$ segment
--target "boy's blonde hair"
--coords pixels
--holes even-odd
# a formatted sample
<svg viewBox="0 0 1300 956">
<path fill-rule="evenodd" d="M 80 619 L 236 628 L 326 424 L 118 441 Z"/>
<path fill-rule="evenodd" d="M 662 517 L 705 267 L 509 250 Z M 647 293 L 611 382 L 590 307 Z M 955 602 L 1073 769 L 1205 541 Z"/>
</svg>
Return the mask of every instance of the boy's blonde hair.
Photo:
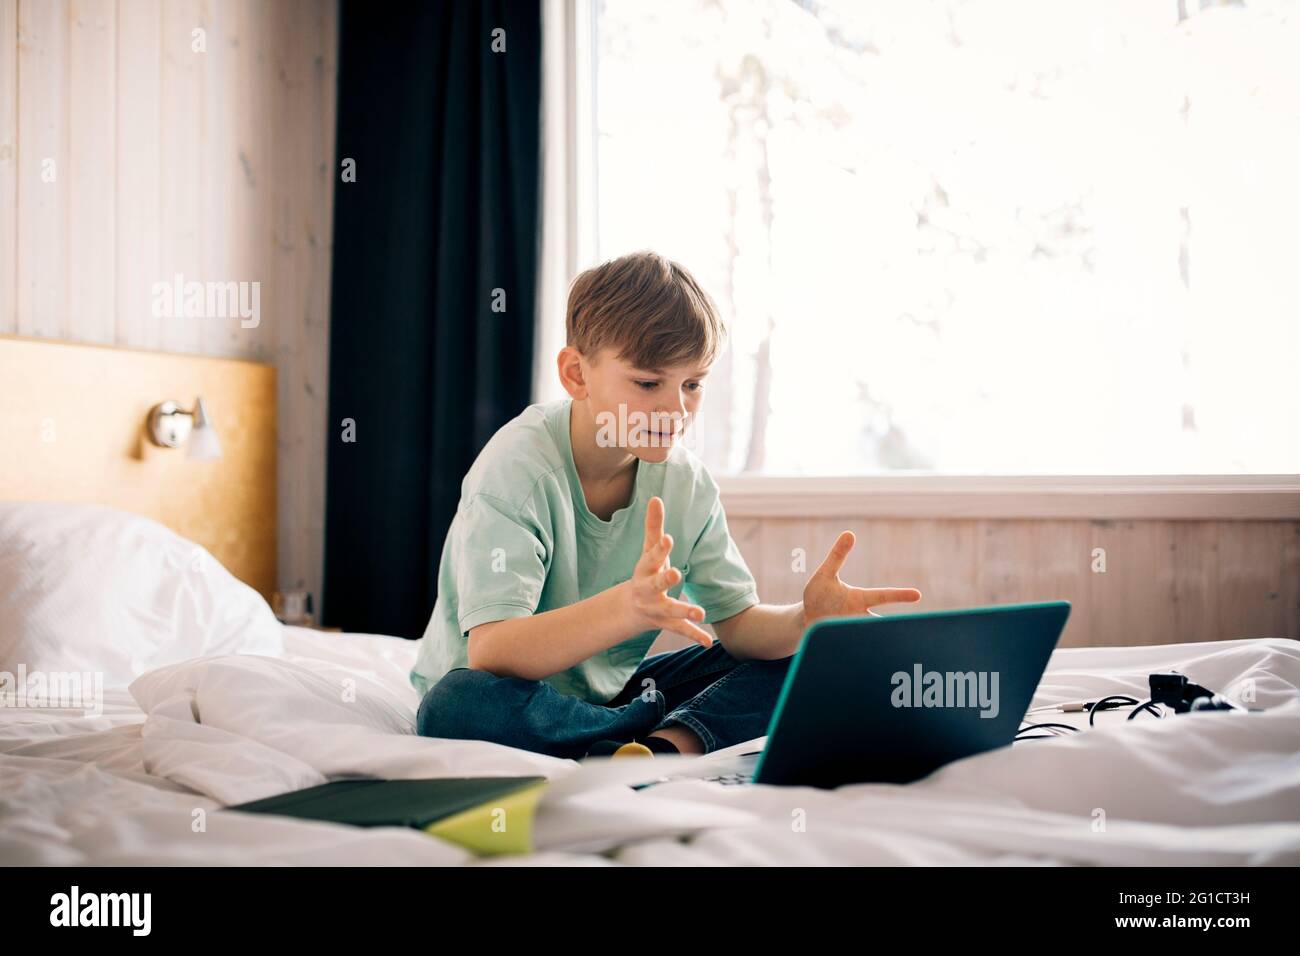
<svg viewBox="0 0 1300 956">
<path fill-rule="evenodd" d="M 592 359 L 602 347 L 611 347 L 617 357 L 640 369 L 663 369 L 686 364 L 709 365 L 715 360 L 728 333 L 715 304 L 684 266 L 648 250 L 617 258 L 580 273 L 570 288 L 566 316 L 567 345 L 574 346 L 585 356 Z"/>
</svg>

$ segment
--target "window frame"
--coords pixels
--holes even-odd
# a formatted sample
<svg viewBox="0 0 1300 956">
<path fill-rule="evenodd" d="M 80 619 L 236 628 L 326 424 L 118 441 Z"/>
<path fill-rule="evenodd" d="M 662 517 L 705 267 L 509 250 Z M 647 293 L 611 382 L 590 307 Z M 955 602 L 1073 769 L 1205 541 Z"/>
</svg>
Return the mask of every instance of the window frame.
<svg viewBox="0 0 1300 956">
<path fill-rule="evenodd" d="M 740 518 L 818 517 L 944 519 L 1246 520 L 1300 520 L 1300 475 L 932 475 L 792 476 L 740 474 L 716 476 L 728 515 Z M 567 285 L 575 275 L 595 263 L 598 250 L 595 49 L 598 25 L 596 0 L 543 0 L 543 210 L 542 249 L 534 401 L 563 397 L 553 366 L 554 355 L 562 343 Z"/>
<path fill-rule="evenodd" d="M 840 477 L 816 476 L 719 475 L 717 479 L 728 517 L 758 518 L 823 517 L 947 519 L 1237 520 L 1300 520 L 1300 475 L 1095 475 L 1073 476 L 873 475 Z"/>
</svg>

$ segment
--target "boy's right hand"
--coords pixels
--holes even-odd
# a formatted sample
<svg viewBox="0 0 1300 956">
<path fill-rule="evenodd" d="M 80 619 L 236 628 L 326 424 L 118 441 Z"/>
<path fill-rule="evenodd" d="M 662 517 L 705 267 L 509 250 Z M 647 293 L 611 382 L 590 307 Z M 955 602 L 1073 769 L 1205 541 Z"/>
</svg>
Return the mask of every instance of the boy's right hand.
<svg viewBox="0 0 1300 956">
<path fill-rule="evenodd" d="M 705 612 L 701 607 L 671 597 L 665 592 L 682 580 L 681 572 L 669 565 L 672 543 L 672 537 L 664 532 L 664 503 L 658 496 L 650 498 L 647 511 L 643 552 L 628 583 L 632 609 L 638 631 L 661 629 L 681 634 L 709 648 L 714 643 L 712 636 L 694 622 L 704 620 Z"/>
</svg>

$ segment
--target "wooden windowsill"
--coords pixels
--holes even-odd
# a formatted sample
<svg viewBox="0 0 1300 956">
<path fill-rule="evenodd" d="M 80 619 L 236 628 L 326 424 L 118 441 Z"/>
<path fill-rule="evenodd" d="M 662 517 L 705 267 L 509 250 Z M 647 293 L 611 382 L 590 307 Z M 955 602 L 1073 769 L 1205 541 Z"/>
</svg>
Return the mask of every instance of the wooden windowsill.
<svg viewBox="0 0 1300 956">
<path fill-rule="evenodd" d="M 1017 518 L 1191 520 L 1300 520 L 1300 475 L 1144 476 L 977 476 L 889 475 L 853 477 L 724 476 L 717 479 L 728 517 L 863 517 L 953 519 L 1013 519 Z"/>
</svg>

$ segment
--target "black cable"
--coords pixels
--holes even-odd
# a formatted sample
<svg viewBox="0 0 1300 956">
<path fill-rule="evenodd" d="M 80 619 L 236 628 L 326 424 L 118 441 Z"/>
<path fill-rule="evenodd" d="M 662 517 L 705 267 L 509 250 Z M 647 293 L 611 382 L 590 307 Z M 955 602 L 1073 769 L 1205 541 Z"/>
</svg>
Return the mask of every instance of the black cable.
<svg viewBox="0 0 1300 956">
<path fill-rule="evenodd" d="M 1095 713 L 1100 710 L 1114 709 L 1127 703 L 1134 705 L 1126 720 L 1133 720 L 1140 712 L 1149 711 L 1157 717 L 1163 719 L 1164 715 L 1153 700 L 1139 701 L 1126 695 L 1113 695 L 1088 705 L 1089 713 L 1089 727 L 1094 726 Z M 1041 729 L 1058 728 L 1080 733 L 1081 728 L 1058 722 L 1041 722 L 1021 727 L 1016 733 L 1013 742 L 1036 739 L 1050 739 L 1060 736 L 1059 734 L 1036 734 L 1028 736 L 1020 736 L 1028 731 Z"/>
<path fill-rule="evenodd" d="M 1127 695 L 1112 695 L 1097 701 L 1084 703 L 1084 709 L 1089 710 L 1095 707 L 1101 710 L 1108 710 L 1115 709 L 1126 704 L 1131 704 L 1135 705 L 1140 702 L 1137 699 Z"/>
<path fill-rule="evenodd" d="M 1100 710 L 1112 709 L 1125 703 L 1135 705 L 1140 703 L 1137 699 L 1124 695 L 1111 695 L 1093 703 L 1089 708 L 1089 726 L 1095 726 L 1095 714 Z M 1107 703 L 1115 700 L 1119 703 L 1111 707 L 1106 707 Z"/>
<path fill-rule="evenodd" d="M 1162 718 L 1165 716 L 1155 708 L 1157 707 L 1152 700 L 1147 700 L 1134 708 L 1128 715 L 1127 720 L 1132 720 L 1140 713 L 1145 710 L 1149 710 L 1158 718 Z"/>
<path fill-rule="evenodd" d="M 1080 729 L 1069 724 L 1053 722 L 1043 722 L 1029 725 L 1021 728 L 1017 731 L 1017 735 L 1025 732 L 1031 730 L 1043 728 L 1060 728 L 1079 733 Z"/>
</svg>

